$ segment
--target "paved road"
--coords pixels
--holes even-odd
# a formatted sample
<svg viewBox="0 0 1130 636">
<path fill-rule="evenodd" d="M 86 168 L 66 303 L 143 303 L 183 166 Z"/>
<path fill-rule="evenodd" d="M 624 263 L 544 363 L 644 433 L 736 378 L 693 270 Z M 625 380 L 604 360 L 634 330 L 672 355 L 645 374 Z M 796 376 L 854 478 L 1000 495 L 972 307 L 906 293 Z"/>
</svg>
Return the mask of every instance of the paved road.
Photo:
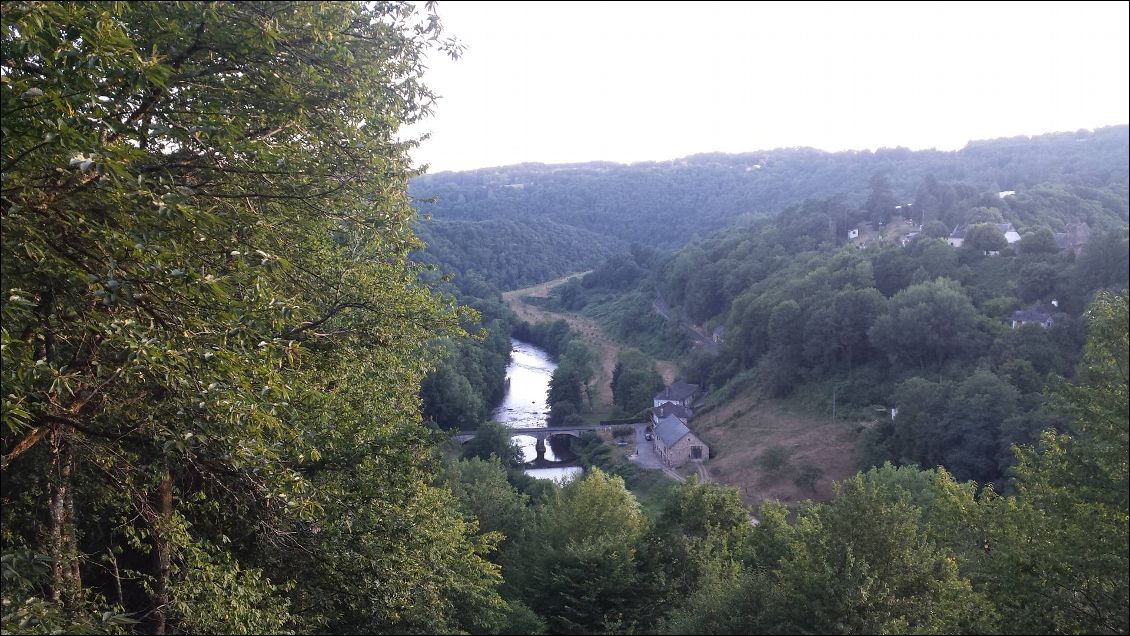
<svg viewBox="0 0 1130 636">
<path fill-rule="evenodd" d="M 664 465 L 662 461 L 655 451 L 653 442 L 645 439 L 647 423 L 634 424 L 635 436 L 635 452 L 629 457 L 632 462 L 645 469 L 662 470 L 670 478 L 680 483 L 685 483 L 685 478 L 672 469 Z"/>
</svg>

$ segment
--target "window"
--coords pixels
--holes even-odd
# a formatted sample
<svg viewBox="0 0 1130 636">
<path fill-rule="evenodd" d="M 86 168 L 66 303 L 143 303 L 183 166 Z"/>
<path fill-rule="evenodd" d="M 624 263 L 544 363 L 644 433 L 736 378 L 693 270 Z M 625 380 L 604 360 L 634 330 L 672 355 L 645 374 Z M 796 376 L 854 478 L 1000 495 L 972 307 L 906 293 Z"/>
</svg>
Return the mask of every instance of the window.
<svg viewBox="0 0 1130 636">
<path fill-rule="evenodd" d="M 694 459 L 702 459 L 702 448 L 698 446 L 691 447 L 691 457 Z"/>
</svg>

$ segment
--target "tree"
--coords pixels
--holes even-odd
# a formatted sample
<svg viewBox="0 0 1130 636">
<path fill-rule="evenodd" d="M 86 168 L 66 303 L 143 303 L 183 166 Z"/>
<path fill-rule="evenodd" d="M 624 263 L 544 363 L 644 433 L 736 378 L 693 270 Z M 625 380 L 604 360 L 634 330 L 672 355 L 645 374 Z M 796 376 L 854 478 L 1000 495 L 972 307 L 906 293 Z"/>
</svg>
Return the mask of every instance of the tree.
<svg viewBox="0 0 1130 636">
<path fill-rule="evenodd" d="M 836 499 L 826 506 L 814 505 L 801 512 L 791 536 L 786 538 L 787 551 L 762 588 L 762 608 L 747 633 L 815 632 L 819 633 L 960 632 L 993 629 L 994 613 L 991 604 L 960 575 L 952 552 L 932 540 L 921 523 L 921 509 L 910 502 L 906 491 L 894 495 L 859 475 L 838 485 Z"/>
<path fill-rule="evenodd" d="M 837 338 L 837 347 L 844 352 L 850 373 L 853 362 L 868 346 L 868 331 L 878 317 L 887 311 L 887 301 L 879 291 L 873 288 L 864 289 L 847 289 L 838 293 L 833 299 L 832 308 L 835 318 Z"/>
<path fill-rule="evenodd" d="M 1016 496 L 989 498 L 986 504 L 988 518 L 996 521 L 985 544 L 989 551 L 978 564 L 976 573 L 1010 625 L 1018 631 L 1046 632 L 1125 633 L 1130 627 L 1128 572 L 1130 545 L 1127 456 L 1130 452 L 1127 423 L 1128 401 L 1128 297 L 1125 290 L 1119 295 L 1101 293 L 1088 311 L 1089 336 L 1077 383 L 1058 382 L 1051 400 L 1069 422 L 1069 433 L 1044 432 L 1037 446 L 1017 448 Z"/>
<path fill-rule="evenodd" d="M 1008 243 L 1000 229 L 994 223 L 980 223 L 969 226 L 966 232 L 965 239 L 967 243 L 975 249 L 987 252 L 998 251 L 1007 247 Z"/>
<path fill-rule="evenodd" d="M 967 341 L 975 331 L 975 311 L 969 299 L 955 281 L 939 279 L 935 281 L 912 286 L 898 293 L 890 300 L 888 313 L 878 317 L 868 333 L 870 341 L 896 360 L 923 366 L 928 362 L 940 365 L 950 358 L 959 355 L 968 348 Z"/>
<path fill-rule="evenodd" d="M 617 364 L 614 370 L 611 386 L 614 403 L 627 413 L 634 414 L 652 406 L 652 398 L 663 386 L 662 378 L 655 369 L 654 360 L 636 349 L 626 349 L 621 351 Z"/>
<path fill-rule="evenodd" d="M 507 559 L 514 569 L 508 571 L 508 582 L 514 585 L 527 605 L 545 619 L 551 633 L 598 633 L 627 628 L 651 619 L 648 601 L 640 594 L 636 552 L 648 524 L 638 504 L 619 477 L 609 476 L 593 467 L 584 477 L 570 482 L 539 513 L 535 527 Z"/>
<path fill-rule="evenodd" d="M 461 511 L 477 520 L 479 531 L 483 533 L 499 532 L 510 540 L 518 537 L 532 519 L 528 497 L 518 492 L 507 480 L 507 467 L 496 457 L 486 460 L 475 457 L 450 463 L 444 474 L 444 481 L 455 496 Z"/>
<path fill-rule="evenodd" d="M 973 505 L 972 492 L 956 485 L 944 473 L 936 476 L 913 469 L 894 470 L 889 467 L 854 477 L 837 486 L 837 497 L 827 504 L 808 504 L 798 512 L 795 524 L 787 524 L 784 506 L 763 507 L 749 543 L 755 556 L 739 566 L 715 567 L 701 586 L 673 616 L 670 625 L 674 633 L 981 633 L 995 631 L 997 615 L 989 600 L 960 575 L 954 552 L 943 542 L 947 534 L 931 535 L 935 518 L 945 527 L 954 510 Z"/>
<path fill-rule="evenodd" d="M 950 231 L 944 223 L 936 219 L 930 221 L 923 226 L 922 233 L 926 236 L 933 238 L 946 238 L 950 233 Z"/>
<path fill-rule="evenodd" d="M 518 467 L 524 464 L 522 449 L 514 442 L 510 428 L 503 424 L 493 421 L 488 421 L 481 425 L 476 432 L 474 437 L 463 446 L 462 457 L 466 459 L 477 458 L 483 460 L 497 459 L 508 469 Z"/>
<path fill-rule="evenodd" d="M 940 437 L 941 463 L 959 480 L 975 479 L 983 483 L 992 481 L 1000 476 L 997 470 L 1001 427 L 1005 421 L 1016 413 L 1017 391 L 990 371 L 982 369 L 973 373 L 957 386 L 946 407 L 944 419 L 940 423 L 938 433 Z"/>
<path fill-rule="evenodd" d="M 32 591 L 79 621 L 110 605 L 141 618 L 144 632 L 481 630 L 499 608 L 498 571 L 482 557 L 491 549 L 454 510 L 451 495 L 432 485 L 431 436 L 419 423 L 419 381 L 435 361 L 429 343 L 437 336 L 459 334 L 458 315 L 418 282 L 406 181 L 415 174 L 399 129 L 426 114 L 433 96 L 420 82 L 424 52 L 440 42 L 438 20 L 402 3 L 90 3 L 6 3 L 2 15 L 3 234 L 2 239 L 3 464 L 5 489 L 4 538 L 51 558 L 50 582 Z M 4 586 L 5 632 L 10 608 L 23 606 Z"/>
<path fill-rule="evenodd" d="M 799 306 L 794 300 L 787 300 L 777 305 L 770 314 L 768 323 L 769 351 L 762 364 L 764 370 L 765 382 L 772 395 L 784 395 L 792 389 L 797 377 L 805 344 L 804 331 L 805 324 L 801 319 L 802 314 Z"/>
<path fill-rule="evenodd" d="M 1040 227 L 1023 235 L 1020 242 L 1019 249 L 1022 254 L 1053 254 L 1057 252 L 1058 248 L 1054 233 L 1046 227 Z"/>
<path fill-rule="evenodd" d="M 423 381 L 421 387 L 421 398 L 424 403 L 424 415 L 441 427 L 458 430 L 468 430 L 479 426 L 483 419 L 485 410 L 480 396 L 476 394 L 467 378 L 454 369 L 449 362 L 443 362 Z"/>
<path fill-rule="evenodd" d="M 870 178 L 870 192 L 868 198 L 863 207 L 869 214 L 872 219 L 881 223 L 888 221 L 894 213 L 897 200 L 894 196 L 889 179 L 885 174 L 877 173 Z"/>
</svg>

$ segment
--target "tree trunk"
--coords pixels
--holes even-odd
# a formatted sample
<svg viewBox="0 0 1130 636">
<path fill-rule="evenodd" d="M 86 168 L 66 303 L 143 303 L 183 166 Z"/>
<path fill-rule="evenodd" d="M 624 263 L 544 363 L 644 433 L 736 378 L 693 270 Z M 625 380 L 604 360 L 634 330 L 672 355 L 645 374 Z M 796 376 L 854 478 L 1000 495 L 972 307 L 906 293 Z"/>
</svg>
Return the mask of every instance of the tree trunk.
<svg viewBox="0 0 1130 636">
<path fill-rule="evenodd" d="M 62 430 L 56 424 L 51 432 L 52 474 L 50 489 L 50 545 L 52 561 L 52 600 L 68 609 L 73 609 L 76 605 L 80 582 L 79 566 L 74 526 L 72 479 L 74 464 L 73 454 Z"/>
<path fill-rule="evenodd" d="M 157 513 L 153 530 L 153 536 L 156 560 L 155 567 L 155 580 L 154 589 L 156 606 L 153 634 L 161 636 L 166 635 L 168 610 L 170 603 L 170 598 L 168 586 L 171 570 L 171 549 L 167 535 L 167 528 L 172 512 L 172 482 L 170 470 L 166 466 L 158 488 Z"/>
</svg>

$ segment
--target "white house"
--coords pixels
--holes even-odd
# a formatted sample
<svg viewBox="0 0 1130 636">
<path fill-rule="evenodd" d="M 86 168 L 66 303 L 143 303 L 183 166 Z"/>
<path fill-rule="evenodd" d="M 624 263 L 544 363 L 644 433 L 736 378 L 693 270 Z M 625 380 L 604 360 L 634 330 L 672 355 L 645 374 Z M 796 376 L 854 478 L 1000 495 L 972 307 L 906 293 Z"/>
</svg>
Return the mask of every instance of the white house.
<svg viewBox="0 0 1130 636">
<path fill-rule="evenodd" d="M 653 397 L 653 407 L 659 407 L 666 403 L 670 403 L 677 404 L 689 410 L 692 408 L 694 396 L 698 389 L 698 385 L 690 384 L 681 381 L 677 381 Z"/>
<path fill-rule="evenodd" d="M 957 225 L 951 233 L 946 239 L 949 244 L 954 247 L 961 247 L 964 241 L 965 227 L 961 225 Z"/>
<path fill-rule="evenodd" d="M 1011 223 L 1004 223 L 1002 224 L 995 224 L 998 229 L 1002 232 L 1008 244 L 1012 244 L 1022 239 Z"/>
</svg>

